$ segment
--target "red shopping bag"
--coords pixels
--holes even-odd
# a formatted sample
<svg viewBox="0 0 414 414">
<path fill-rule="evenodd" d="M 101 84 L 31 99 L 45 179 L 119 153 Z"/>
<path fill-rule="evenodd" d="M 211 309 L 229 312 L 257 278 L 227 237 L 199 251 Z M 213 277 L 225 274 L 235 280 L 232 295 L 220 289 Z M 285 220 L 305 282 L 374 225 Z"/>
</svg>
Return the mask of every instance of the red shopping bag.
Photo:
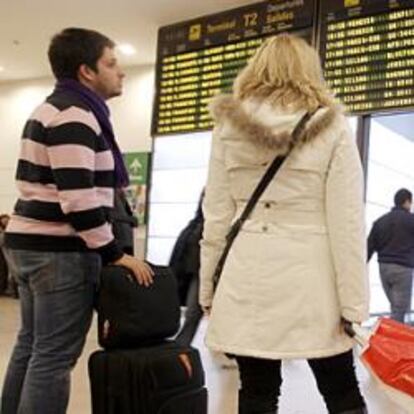
<svg viewBox="0 0 414 414">
<path fill-rule="evenodd" d="M 386 319 L 381 319 L 373 333 L 369 338 L 366 346 L 361 355 L 363 361 L 375 374 L 381 381 L 393 388 L 414 397 L 414 328 L 408 326 L 397 322 Z"/>
<path fill-rule="evenodd" d="M 384 336 L 405 341 L 411 341 L 414 345 L 414 328 L 391 319 L 385 318 L 381 318 L 374 331 L 378 335 Z"/>
</svg>

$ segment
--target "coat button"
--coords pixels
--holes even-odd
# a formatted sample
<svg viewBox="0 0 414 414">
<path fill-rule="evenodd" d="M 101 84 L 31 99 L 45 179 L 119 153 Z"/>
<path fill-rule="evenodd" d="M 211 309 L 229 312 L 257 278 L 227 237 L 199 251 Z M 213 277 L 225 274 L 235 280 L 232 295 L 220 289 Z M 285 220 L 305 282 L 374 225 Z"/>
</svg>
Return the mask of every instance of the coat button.
<svg viewBox="0 0 414 414">
<path fill-rule="evenodd" d="M 266 202 L 264 206 L 265 206 L 266 210 L 267 209 L 271 208 L 271 204 L 268 202 Z"/>
<path fill-rule="evenodd" d="M 263 232 L 267 232 L 268 231 L 268 227 L 267 226 L 263 226 L 262 229 Z"/>
</svg>

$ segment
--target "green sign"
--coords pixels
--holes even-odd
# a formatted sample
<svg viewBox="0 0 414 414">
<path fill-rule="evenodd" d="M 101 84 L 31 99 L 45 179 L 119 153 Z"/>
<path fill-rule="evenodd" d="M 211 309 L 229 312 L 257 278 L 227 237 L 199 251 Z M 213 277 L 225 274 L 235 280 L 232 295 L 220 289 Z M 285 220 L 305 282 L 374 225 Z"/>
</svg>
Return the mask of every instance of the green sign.
<svg viewBox="0 0 414 414">
<path fill-rule="evenodd" d="M 138 221 L 141 226 L 146 224 L 147 214 L 147 198 L 148 176 L 149 158 L 151 153 L 136 152 L 131 153 L 124 153 L 123 156 L 129 174 L 130 184 L 126 191 L 126 195 L 134 215 L 137 217 Z"/>
<path fill-rule="evenodd" d="M 149 153 L 144 152 L 135 152 L 133 153 L 127 153 L 123 154 L 125 163 L 126 164 L 131 184 L 147 184 L 148 172 L 148 167 Z"/>
</svg>

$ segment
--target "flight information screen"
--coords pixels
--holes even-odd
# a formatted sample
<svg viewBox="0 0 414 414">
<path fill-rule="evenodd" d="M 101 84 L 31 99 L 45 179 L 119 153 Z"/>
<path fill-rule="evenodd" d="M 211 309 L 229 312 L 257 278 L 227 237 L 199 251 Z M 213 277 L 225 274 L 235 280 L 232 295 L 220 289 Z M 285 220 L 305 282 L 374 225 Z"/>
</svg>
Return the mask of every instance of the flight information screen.
<svg viewBox="0 0 414 414">
<path fill-rule="evenodd" d="M 153 114 L 152 135 L 163 135 L 206 130 L 212 128 L 212 122 L 208 110 L 208 103 L 213 96 L 221 92 L 230 91 L 235 77 L 267 36 L 284 31 L 294 31 L 311 41 L 314 9 L 314 1 L 300 0 L 279 1 L 268 1 L 166 27 L 160 29 L 158 37 L 158 49 L 156 79 L 156 98 Z"/>
<path fill-rule="evenodd" d="M 370 113 L 414 107 L 414 0 L 330 0 L 324 3 L 322 11 L 321 49 L 326 79 L 336 94 L 352 113 Z"/>
</svg>

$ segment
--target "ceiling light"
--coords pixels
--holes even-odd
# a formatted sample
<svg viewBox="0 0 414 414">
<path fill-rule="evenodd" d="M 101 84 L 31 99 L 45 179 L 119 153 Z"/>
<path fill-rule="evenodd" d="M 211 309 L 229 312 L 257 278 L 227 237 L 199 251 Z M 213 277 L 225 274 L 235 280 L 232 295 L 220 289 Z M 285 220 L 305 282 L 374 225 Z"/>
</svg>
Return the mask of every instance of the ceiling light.
<svg viewBox="0 0 414 414">
<path fill-rule="evenodd" d="M 124 43 L 126 44 L 121 44 L 117 47 L 119 51 L 123 54 L 127 56 L 131 56 L 135 54 L 136 54 L 136 49 L 130 44 L 128 44 Z"/>
<path fill-rule="evenodd" d="M 4 71 L 4 67 L 0 66 L 0 72 Z"/>
</svg>

